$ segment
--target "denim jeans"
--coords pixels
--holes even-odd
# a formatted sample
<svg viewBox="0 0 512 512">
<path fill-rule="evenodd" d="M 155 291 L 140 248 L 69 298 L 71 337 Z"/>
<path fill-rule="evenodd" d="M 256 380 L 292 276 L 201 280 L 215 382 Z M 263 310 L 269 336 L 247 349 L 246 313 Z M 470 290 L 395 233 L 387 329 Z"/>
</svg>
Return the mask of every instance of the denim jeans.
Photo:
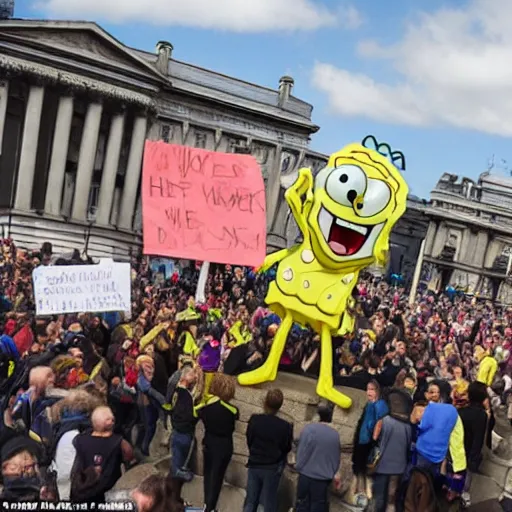
<svg viewBox="0 0 512 512">
<path fill-rule="evenodd" d="M 374 512 L 386 512 L 387 505 L 388 501 L 388 491 L 389 487 L 390 475 L 384 474 L 374 474 L 373 479 L 372 490 L 374 506 Z"/>
<path fill-rule="evenodd" d="M 418 453 L 416 463 L 416 467 L 429 471 L 432 475 L 435 479 L 439 475 L 441 468 L 442 463 L 434 463 L 430 461 Z"/>
<path fill-rule="evenodd" d="M 373 495 L 374 512 L 386 512 L 389 503 L 390 504 L 397 505 L 397 501 L 402 475 L 398 475 L 378 474 L 373 475 L 372 493 Z"/>
<path fill-rule="evenodd" d="M 191 434 L 186 434 L 175 431 L 173 431 L 171 437 L 171 471 L 173 477 L 187 481 L 191 480 L 193 476 L 187 466 L 190 458 L 191 452 L 194 447 L 194 436 Z"/>
<path fill-rule="evenodd" d="M 284 464 L 267 468 L 249 468 L 246 495 L 243 512 L 256 512 L 261 501 L 265 512 L 275 512 L 278 510 L 277 497 L 280 480 L 284 469 Z"/>
<path fill-rule="evenodd" d="M 137 436 L 136 445 L 141 447 L 141 451 L 145 456 L 149 456 L 149 448 L 156 432 L 158 417 L 158 410 L 151 404 L 143 406 L 139 405 L 140 422 L 138 434 Z"/>
<path fill-rule="evenodd" d="M 297 488 L 297 498 L 295 512 L 328 512 L 329 508 L 328 494 L 331 481 L 329 480 L 319 480 L 308 477 L 300 473 Z"/>
</svg>

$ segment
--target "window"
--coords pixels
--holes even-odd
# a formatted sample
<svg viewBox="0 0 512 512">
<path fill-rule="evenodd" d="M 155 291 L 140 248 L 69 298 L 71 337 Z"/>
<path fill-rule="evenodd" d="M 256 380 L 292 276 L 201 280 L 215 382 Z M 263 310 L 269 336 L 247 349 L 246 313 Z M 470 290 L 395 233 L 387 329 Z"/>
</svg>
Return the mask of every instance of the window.
<svg viewBox="0 0 512 512">
<path fill-rule="evenodd" d="M 100 184 L 98 183 L 92 183 L 89 193 L 88 205 L 87 210 L 87 221 L 92 222 L 95 220 L 98 207 L 99 198 Z"/>
<path fill-rule="evenodd" d="M 196 148 L 205 149 L 206 147 L 207 139 L 207 135 L 205 132 L 199 131 L 195 131 L 195 146 Z"/>
<path fill-rule="evenodd" d="M 173 134 L 172 126 L 168 124 L 165 124 L 161 125 L 161 133 L 160 137 L 162 141 L 168 143 L 171 141 Z"/>
</svg>

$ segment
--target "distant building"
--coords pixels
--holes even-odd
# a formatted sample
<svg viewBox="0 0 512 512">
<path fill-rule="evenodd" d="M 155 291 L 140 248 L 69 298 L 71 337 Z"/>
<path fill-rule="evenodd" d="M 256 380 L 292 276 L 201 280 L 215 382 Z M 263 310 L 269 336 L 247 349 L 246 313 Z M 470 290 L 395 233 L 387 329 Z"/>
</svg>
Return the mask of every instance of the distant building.
<svg viewBox="0 0 512 512">
<path fill-rule="evenodd" d="M 12 17 L 14 13 L 14 0 L 0 0 L 0 20 L 12 18 Z"/>
<path fill-rule="evenodd" d="M 512 283 L 511 279 L 512 259 L 512 178 L 491 173 L 485 171 L 476 181 L 450 174 L 444 174 L 431 194 L 431 204 L 424 210 L 430 220 L 425 243 L 425 253 L 421 280 L 434 289 L 443 289 L 450 285 L 484 298 L 495 299 L 508 304 L 512 303 Z"/>
</svg>

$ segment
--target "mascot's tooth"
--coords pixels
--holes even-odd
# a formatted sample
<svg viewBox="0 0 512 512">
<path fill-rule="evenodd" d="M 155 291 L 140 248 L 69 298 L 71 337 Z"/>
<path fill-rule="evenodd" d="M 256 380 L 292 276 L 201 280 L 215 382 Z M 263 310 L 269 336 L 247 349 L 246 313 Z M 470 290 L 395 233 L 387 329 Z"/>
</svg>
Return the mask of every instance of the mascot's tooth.
<svg viewBox="0 0 512 512">
<path fill-rule="evenodd" d="M 318 222 L 322 233 L 326 241 L 328 240 L 333 220 L 333 216 L 322 207 L 319 214 Z"/>
</svg>

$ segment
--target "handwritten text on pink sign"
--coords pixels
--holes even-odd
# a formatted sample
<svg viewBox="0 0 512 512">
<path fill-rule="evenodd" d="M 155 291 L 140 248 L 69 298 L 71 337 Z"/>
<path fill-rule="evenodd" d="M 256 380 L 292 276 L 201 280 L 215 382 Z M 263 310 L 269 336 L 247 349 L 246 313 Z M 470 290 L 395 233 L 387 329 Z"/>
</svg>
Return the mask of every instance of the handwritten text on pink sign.
<svg viewBox="0 0 512 512">
<path fill-rule="evenodd" d="M 266 224 L 265 189 L 260 167 L 251 155 L 227 154 L 160 142 L 146 141 L 143 170 L 143 226 L 145 254 L 206 261 L 220 263 L 258 266 L 262 264 L 266 253 Z"/>
</svg>

